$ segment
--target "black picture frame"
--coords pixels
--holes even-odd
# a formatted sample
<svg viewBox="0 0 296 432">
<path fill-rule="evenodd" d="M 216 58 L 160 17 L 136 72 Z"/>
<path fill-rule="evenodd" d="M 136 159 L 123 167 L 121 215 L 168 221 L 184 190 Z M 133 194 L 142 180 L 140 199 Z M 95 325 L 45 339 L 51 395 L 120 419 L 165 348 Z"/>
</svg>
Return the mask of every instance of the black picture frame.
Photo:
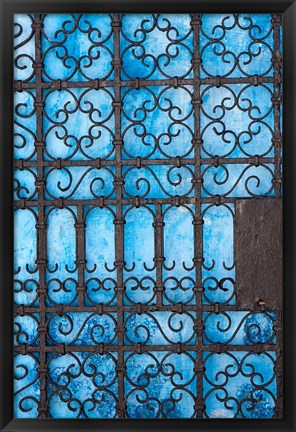
<svg viewBox="0 0 296 432">
<path fill-rule="evenodd" d="M 77 1 L 55 0 L 34 0 L 28 1 L 0 0 L 1 11 L 1 116 L 0 171 L 0 195 L 1 199 L 0 216 L 0 385 L 0 430 L 4 432 L 55 431 L 124 431 L 134 432 L 153 431 L 210 431 L 214 432 L 237 431 L 274 431 L 291 432 L 296 430 L 296 402 L 295 398 L 296 376 L 294 369 L 296 362 L 296 338 L 295 325 L 296 321 L 295 270 L 295 232 L 294 228 L 295 200 L 295 179 L 296 153 L 294 149 L 296 142 L 295 131 L 296 95 L 295 91 L 296 69 L 296 0 L 247 0 L 243 1 L 231 0 L 224 1 L 218 0 L 150 0 L 146 2 L 138 0 L 97 0 Z M 283 386 L 284 415 L 282 420 L 208 419 L 201 421 L 194 419 L 141 419 L 137 420 L 71 419 L 13 419 L 13 238 L 13 196 L 12 191 L 13 177 L 13 15 L 16 13 L 62 13 L 127 12 L 131 13 L 152 12 L 181 13 L 197 12 L 201 13 L 210 12 L 220 13 L 231 12 L 283 12 L 283 30 L 283 132 L 284 146 L 283 155 L 284 175 L 283 179 L 284 223 L 284 258 L 283 351 L 284 361 Z"/>
</svg>

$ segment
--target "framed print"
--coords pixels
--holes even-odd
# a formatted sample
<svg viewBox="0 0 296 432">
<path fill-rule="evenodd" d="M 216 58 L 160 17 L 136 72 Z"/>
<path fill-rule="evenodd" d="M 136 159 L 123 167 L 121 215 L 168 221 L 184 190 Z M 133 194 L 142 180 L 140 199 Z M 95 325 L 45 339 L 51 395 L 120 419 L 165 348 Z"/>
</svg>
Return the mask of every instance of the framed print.
<svg viewBox="0 0 296 432">
<path fill-rule="evenodd" d="M 205 2 L 119 2 L 42 2 L 2 2 L 2 54 L 1 225 L 1 431 L 68 430 L 134 431 L 153 430 L 262 430 L 295 431 L 295 376 L 294 207 L 295 5 L 293 1 Z"/>
</svg>

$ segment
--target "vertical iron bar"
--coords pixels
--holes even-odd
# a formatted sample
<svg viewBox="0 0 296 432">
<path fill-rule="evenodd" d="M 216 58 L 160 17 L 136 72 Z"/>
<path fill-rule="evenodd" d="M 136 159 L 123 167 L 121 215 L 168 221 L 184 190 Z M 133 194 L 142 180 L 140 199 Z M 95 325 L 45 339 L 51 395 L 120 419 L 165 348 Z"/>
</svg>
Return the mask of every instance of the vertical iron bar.
<svg viewBox="0 0 296 432">
<path fill-rule="evenodd" d="M 35 31 L 35 62 L 33 66 L 35 70 L 36 82 L 36 97 L 34 105 L 36 112 L 36 140 L 35 145 L 37 153 L 37 179 L 35 183 L 37 188 L 38 198 L 38 222 L 36 226 L 37 232 L 37 264 L 39 271 L 39 285 L 38 289 L 39 301 L 39 312 L 40 320 L 38 328 L 40 343 L 39 377 L 40 379 L 40 403 L 38 408 L 39 418 L 46 418 L 47 414 L 47 397 L 46 382 L 47 378 L 46 357 L 45 347 L 46 345 L 46 314 L 45 310 L 46 304 L 46 264 L 47 260 L 46 245 L 46 231 L 44 209 L 44 194 L 45 182 L 43 168 L 43 151 L 44 147 L 43 138 L 43 107 L 42 88 L 41 84 L 42 80 L 42 65 L 41 42 L 42 14 L 34 14 L 34 20 L 33 27 Z"/>
<path fill-rule="evenodd" d="M 125 418 L 124 383 L 124 352 L 122 348 L 124 344 L 124 316 L 122 307 L 123 305 L 123 278 L 124 256 L 124 221 L 122 217 L 122 193 L 123 181 L 122 176 L 121 153 L 122 140 L 121 133 L 121 110 L 122 106 L 121 97 L 121 79 L 120 74 L 121 70 L 120 47 L 120 37 L 121 19 L 120 14 L 113 14 L 112 26 L 114 34 L 114 56 L 113 60 L 114 74 L 114 100 L 113 104 L 114 108 L 115 124 L 115 138 L 114 142 L 115 148 L 116 170 L 116 179 L 114 183 L 116 192 L 116 219 L 114 220 L 115 226 L 115 264 L 117 271 L 117 326 L 116 330 L 117 334 L 118 354 L 117 365 L 118 391 L 117 412 L 119 418 Z"/>
<path fill-rule="evenodd" d="M 274 191 L 277 198 L 281 197 L 281 174 L 280 170 L 281 158 L 281 150 L 282 140 L 280 119 L 281 115 L 281 91 L 280 87 L 281 75 L 281 59 L 280 38 L 281 18 L 281 14 L 273 14 L 272 17 L 273 31 L 273 35 L 274 47 L 272 60 L 274 69 L 274 87 L 273 96 L 272 100 L 274 109 L 274 128 L 273 133 L 274 155 L 275 160 L 274 185 Z"/>
<path fill-rule="evenodd" d="M 194 88 L 192 100 L 194 121 L 194 133 L 193 137 L 194 151 L 194 173 L 195 208 L 195 217 L 193 221 L 194 227 L 194 261 L 195 267 L 196 319 L 195 325 L 196 339 L 196 360 L 195 371 L 197 379 L 197 392 L 195 404 L 195 410 L 198 418 L 202 418 L 204 410 L 203 391 L 203 357 L 202 344 L 203 330 L 202 307 L 202 297 L 203 293 L 202 278 L 203 251 L 202 236 L 202 225 L 201 200 L 201 186 L 202 182 L 201 173 L 201 169 L 200 150 L 202 142 L 200 128 L 200 109 L 201 105 L 200 78 L 200 66 L 201 62 L 199 41 L 201 22 L 201 14 L 192 14 L 191 26 L 193 33 L 193 57 L 192 62 L 193 66 Z"/>
<path fill-rule="evenodd" d="M 281 151 L 282 145 L 281 122 L 281 79 L 281 75 L 282 59 L 280 41 L 281 18 L 281 14 L 273 14 L 272 17 L 274 47 L 272 60 L 274 69 L 274 91 L 272 100 L 274 109 L 274 128 L 273 133 L 274 155 L 275 162 L 274 183 L 274 192 L 276 198 L 281 198 L 281 181 L 282 181 L 280 169 L 281 165 Z M 276 359 L 274 369 L 277 387 L 277 396 L 275 404 L 275 418 L 282 418 L 283 413 L 282 388 L 283 381 L 282 380 L 282 315 L 281 310 L 277 310 L 274 328 L 276 339 Z"/>
<path fill-rule="evenodd" d="M 157 306 L 162 306 L 163 283 L 162 276 L 162 269 L 164 260 L 163 239 L 163 228 L 164 224 L 163 220 L 161 203 L 156 203 L 156 212 L 155 219 L 153 224 L 154 228 L 155 254 L 154 261 L 155 261 L 156 269 L 156 301 Z"/>
<path fill-rule="evenodd" d="M 279 419 L 283 419 L 283 376 L 282 341 L 282 312 L 279 310 L 276 311 L 276 316 L 275 320 L 274 329 L 276 340 L 276 358 L 274 368 L 276 379 L 276 387 L 277 395 L 275 403 L 275 418 Z"/>
<path fill-rule="evenodd" d="M 78 295 L 78 307 L 83 309 L 84 305 L 84 291 L 85 293 L 84 284 L 84 279 L 85 257 L 85 225 L 83 215 L 83 204 L 77 204 L 77 222 L 75 223 L 76 235 L 76 264 L 78 272 L 78 285 L 77 289 Z"/>
</svg>

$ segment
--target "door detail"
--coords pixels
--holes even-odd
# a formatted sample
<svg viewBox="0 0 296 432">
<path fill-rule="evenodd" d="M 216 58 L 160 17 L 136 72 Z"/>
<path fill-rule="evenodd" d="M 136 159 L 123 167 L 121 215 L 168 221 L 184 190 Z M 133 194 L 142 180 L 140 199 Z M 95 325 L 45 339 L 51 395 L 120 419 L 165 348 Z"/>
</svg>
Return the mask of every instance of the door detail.
<svg viewBox="0 0 296 432">
<path fill-rule="evenodd" d="M 15 191 L 15 252 L 14 301 L 15 323 L 15 418 L 197 418 L 282 418 L 282 253 L 281 126 L 282 92 L 281 14 L 202 14 L 184 15 L 139 14 L 43 15 L 15 15 L 15 137 L 14 141 Z"/>
</svg>

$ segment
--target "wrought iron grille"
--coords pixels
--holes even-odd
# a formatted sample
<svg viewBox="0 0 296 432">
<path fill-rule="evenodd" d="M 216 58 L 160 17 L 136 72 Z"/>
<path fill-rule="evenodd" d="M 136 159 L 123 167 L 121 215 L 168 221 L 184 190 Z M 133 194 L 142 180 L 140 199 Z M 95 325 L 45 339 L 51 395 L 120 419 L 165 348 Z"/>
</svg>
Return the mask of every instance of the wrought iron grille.
<svg viewBox="0 0 296 432">
<path fill-rule="evenodd" d="M 136 418 L 216 417 L 253 418 L 282 418 L 282 313 L 280 272 L 281 178 L 281 15 L 97 15 L 46 15 L 34 14 L 15 17 L 15 343 L 15 417 Z"/>
</svg>

